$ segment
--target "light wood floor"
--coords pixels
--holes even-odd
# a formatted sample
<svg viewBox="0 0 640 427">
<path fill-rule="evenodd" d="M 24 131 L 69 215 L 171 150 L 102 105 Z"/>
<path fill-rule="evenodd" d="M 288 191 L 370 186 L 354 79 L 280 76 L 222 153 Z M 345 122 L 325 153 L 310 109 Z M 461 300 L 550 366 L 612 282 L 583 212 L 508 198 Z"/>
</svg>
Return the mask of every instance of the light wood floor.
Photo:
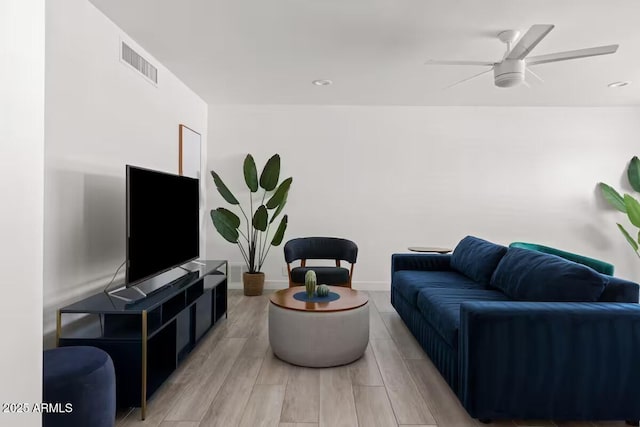
<svg viewBox="0 0 640 427">
<path fill-rule="evenodd" d="M 430 426 L 448 427 L 485 426 L 468 416 L 456 397 L 406 327 L 389 302 L 389 292 L 370 292 L 370 343 L 363 358 L 347 366 L 324 369 L 303 368 L 290 365 L 274 357 L 269 347 L 267 327 L 268 296 L 244 297 L 240 291 L 230 290 L 228 318 L 215 326 L 189 357 L 149 401 L 147 419 L 140 422 L 139 408 L 118 414 L 117 427 L 143 426 L 150 427 L 256 427 L 343 427 Z M 491 426 L 625 426 L 624 422 L 590 423 L 555 423 L 551 421 L 495 421 Z"/>
</svg>

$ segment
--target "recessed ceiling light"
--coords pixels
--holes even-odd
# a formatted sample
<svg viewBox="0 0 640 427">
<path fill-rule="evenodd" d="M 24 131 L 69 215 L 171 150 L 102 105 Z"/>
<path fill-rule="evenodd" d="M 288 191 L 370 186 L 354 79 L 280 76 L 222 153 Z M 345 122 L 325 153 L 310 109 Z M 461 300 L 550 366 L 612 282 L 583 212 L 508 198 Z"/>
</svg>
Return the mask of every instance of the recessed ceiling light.
<svg viewBox="0 0 640 427">
<path fill-rule="evenodd" d="M 319 80 L 315 80 L 312 82 L 314 85 L 321 86 L 327 86 L 332 84 L 333 82 L 330 80 L 325 79 L 321 79 Z"/>
<path fill-rule="evenodd" d="M 618 82 L 613 82 L 608 84 L 608 87 L 611 88 L 617 88 L 626 86 L 630 84 L 632 82 L 626 81 L 616 81 Z"/>
</svg>

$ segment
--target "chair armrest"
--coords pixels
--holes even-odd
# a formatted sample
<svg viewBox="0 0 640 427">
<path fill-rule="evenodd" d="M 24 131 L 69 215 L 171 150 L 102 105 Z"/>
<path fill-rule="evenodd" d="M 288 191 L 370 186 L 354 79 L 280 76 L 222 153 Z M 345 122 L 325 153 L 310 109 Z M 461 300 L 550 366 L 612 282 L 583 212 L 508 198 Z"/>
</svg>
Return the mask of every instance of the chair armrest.
<svg viewBox="0 0 640 427">
<path fill-rule="evenodd" d="M 459 337 L 459 365 L 460 381 L 458 395 L 464 406 L 471 415 L 478 418 L 507 418 L 600 419 L 640 419 L 640 410 L 638 385 L 640 381 L 640 305 L 627 303 L 495 302 L 466 302 L 461 305 Z"/>
<path fill-rule="evenodd" d="M 451 254 L 392 254 L 392 276 L 396 271 L 405 270 L 439 271 L 440 270 L 451 270 L 450 264 Z"/>
</svg>

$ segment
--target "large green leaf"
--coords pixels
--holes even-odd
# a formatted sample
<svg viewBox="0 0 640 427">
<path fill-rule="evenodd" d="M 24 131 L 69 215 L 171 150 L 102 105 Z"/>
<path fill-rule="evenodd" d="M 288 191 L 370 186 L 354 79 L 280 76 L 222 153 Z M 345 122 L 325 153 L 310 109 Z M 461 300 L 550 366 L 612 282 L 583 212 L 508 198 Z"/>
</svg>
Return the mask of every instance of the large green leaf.
<svg viewBox="0 0 640 427">
<path fill-rule="evenodd" d="M 268 217 L 268 213 L 266 207 L 262 204 L 256 211 L 254 215 L 252 223 L 254 228 L 260 231 L 265 231 L 267 227 Z"/>
<path fill-rule="evenodd" d="M 623 234 L 627 241 L 636 252 L 638 251 L 638 244 L 631 236 L 621 224 L 617 223 L 617 225 L 621 232 Z"/>
<path fill-rule="evenodd" d="M 627 176 L 632 188 L 637 192 L 640 192 L 640 159 L 635 155 L 631 160 L 627 170 Z"/>
<path fill-rule="evenodd" d="M 279 246 L 282 242 L 287 227 L 288 219 L 288 215 L 284 215 L 275 233 L 271 242 L 271 245 L 275 246 Z"/>
<path fill-rule="evenodd" d="M 251 192 L 256 192 L 258 189 L 258 185 L 257 170 L 255 162 L 252 156 L 249 153 L 244 160 L 243 168 L 244 176 L 245 181 Z"/>
<path fill-rule="evenodd" d="M 224 215 L 228 224 L 231 228 L 237 228 L 239 227 L 241 222 L 239 217 L 234 213 L 224 208 L 218 208 L 217 211 Z"/>
<path fill-rule="evenodd" d="M 280 203 L 275 211 L 272 216 L 270 221 L 269 222 L 270 224 L 273 223 L 278 216 L 282 211 L 287 203 L 288 193 L 287 193 L 281 203 Z"/>
<path fill-rule="evenodd" d="M 279 179 L 280 169 L 280 156 L 276 154 L 270 158 L 265 165 L 260 177 L 260 186 L 267 191 L 271 191 L 275 189 Z"/>
<path fill-rule="evenodd" d="M 272 196 L 267 202 L 266 205 L 267 209 L 273 209 L 279 206 L 286 197 L 292 182 L 292 177 L 289 177 L 280 184 Z"/>
<path fill-rule="evenodd" d="M 603 196 L 608 203 L 613 207 L 621 212 L 626 213 L 626 208 L 624 200 L 622 196 L 613 188 L 606 184 L 602 182 L 598 184 Z"/>
<path fill-rule="evenodd" d="M 216 229 L 223 238 L 231 243 L 237 243 L 239 235 L 238 230 L 231 226 L 228 216 L 218 210 L 212 210 L 210 212 L 213 224 Z"/>
<path fill-rule="evenodd" d="M 221 179 L 218 174 L 213 171 L 210 171 L 217 189 L 221 196 L 229 203 L 233 205 L 237 205 L 240 203 L 235 196 L 231 192 Z"/>
<path fill-rule="evenodd" d="M 624 194 L 624 201 L 628 217 L 632 224 L 637 227 L 640 227 L 640 203 L 634 198 L 628 194 Z"/>
</svg>

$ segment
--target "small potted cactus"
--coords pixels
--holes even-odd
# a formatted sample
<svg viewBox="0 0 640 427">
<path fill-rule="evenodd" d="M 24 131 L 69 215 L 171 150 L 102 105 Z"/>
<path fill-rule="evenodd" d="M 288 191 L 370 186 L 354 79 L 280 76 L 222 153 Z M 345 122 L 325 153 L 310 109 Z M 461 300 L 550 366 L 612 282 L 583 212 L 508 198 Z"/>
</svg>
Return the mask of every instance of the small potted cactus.
<svg viewBox="0 0 640 427">
<path fill-rule="evenodd" d="M 308 300 L 309 299 L 311 299 L 314 295 L 317 283 L 317 279 L 315 271 L 311 270 L 310 270 L 306 272 L 305 277 L 305 286 Z"/>
<path fill-rule="evenodd" d="M 328 296 L 330 291 L 329 287 L 325 284 L 322 284 L 317 287 L 317 293 L 318 297 L 326 297 Z"/>
</svg>

